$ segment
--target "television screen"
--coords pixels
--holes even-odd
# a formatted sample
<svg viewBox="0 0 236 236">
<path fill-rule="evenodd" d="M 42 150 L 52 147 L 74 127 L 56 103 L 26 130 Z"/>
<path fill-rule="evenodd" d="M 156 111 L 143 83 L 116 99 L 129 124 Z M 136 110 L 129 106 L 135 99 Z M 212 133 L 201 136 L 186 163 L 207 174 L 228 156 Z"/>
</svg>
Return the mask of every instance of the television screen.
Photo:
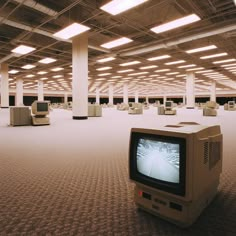
<svg viewBox="0 0 236 236">
<path fill-rule="evenodd" d="M 167 142 L 141 138 L 138 142 L 137 149 L 137 168 L 138 172 L 149 177 L 159 180 L 166 181 L 172 183 L 179 183 L 179 169 L 180 149 L 179 144 L 171 143 Z"/>
<path fill-rule="evenodd" d="M 44 102 L 40 102 L 40 104 L 38 101 L 37 106 L 37 111 L 40 112 L 47 112 L 48 110 L 48 103 Z"/>
<path fill-rule="evenodd" d="M 179 195 L 184 196 L 185 192 L 186 162 L 186 139 L 184 138 L 165 135 L 156 134 L 150 130 L 149 133 L 136 132 L 132 131 L 130 141 L 129 165 L 130 171 L 130 178 L 135 181 L 154 188 L 172 193 Z"/>
<path fill-rule="evenodd" d="M 166 107 L 172 107 L 172 101 L 167 101 L 165 104 Z"/>
</svg>

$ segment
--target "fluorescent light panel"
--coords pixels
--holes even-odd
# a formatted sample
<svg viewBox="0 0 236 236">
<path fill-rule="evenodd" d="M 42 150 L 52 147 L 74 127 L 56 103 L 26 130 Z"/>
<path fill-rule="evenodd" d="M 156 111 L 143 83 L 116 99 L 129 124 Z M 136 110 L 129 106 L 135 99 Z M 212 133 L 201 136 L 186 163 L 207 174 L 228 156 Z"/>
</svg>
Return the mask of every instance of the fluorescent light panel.
<svg viewBox="0 0 236 236">
<path fill-rule="evenodd" d="M 227 53 L 221 53 L 217 54 L 214 54 L 206 56 L 200 57 L 200 59 L 206 59 L 218 57 L 225 56 L 229 54 Z"/>
<path fill-rule="evenodd" d="M 74 23 L 65 28 L 57 32 L 58 33 L 53 34 L 53 36 L 64 39 L 68 39 L 80 34 L 84 32 L 89 30 L 90 28 L 81 24 L 77 23 Z"/>
<path fill-rule="evenodd" d="M 149 0 L 124 0 L 126 1 L 118 0 L 113 0 L 99 8 L 113 15 L 116 15 L 123 12 L 128 10 L 145 2 Z"/>
<path fill-rule="evenodd" d="M 51 77 L 55 78 L 61 78 L 63 76 L 61 75 L 55 75 Z"/>
<path fill-rule="evenodd" d="M 172 57 L 168 55 L 161 55 L 163 56 L 159 56 L 146 59 L 150 61 L 160 60 Z"/>
<path fill-rule="evenodd" d="M 148 72 L 136 72 L 138 73 L 133 73 L 127 75 L 129 76 L 138 75 L 150 73 Z"/>
<path fill-rule="evenodd" d="M 188 69 L 185 71 L 192 71 L 203 70 L 205 68 L 201 67 L 197 67 L 199 68 L 194 68 Z"/>
<path fill-rule="evenodd" d="M 100 71 L 107 70 L 113 68 L 111 67 L 100 67 L 102 68 L 98 68 L 95 70 Z"/>
<path fill-rule="evenodd" d="M 50 58 L 45 58 L 41 60 L 40 59 L 39 63 L 48 64 L 56 61 L 56 59 Z"/>
<path fill-rule="evenodd" d="M 46 74 L 49 72 L 44 71 L 40 71 L 36 73 L 40 75 Z"/>
<path fill-rule="evenodd" d="M 140 61 L 133 61 L 129 62 L 120 64 L 120 66 L 126 66 L 133 65 L 141 63 Z"/>
<path fill-rule="evenodd" d="M 232 63 L 234 64 L 229 64 L 221 65 L 221 67 L 225 67 L 236 66 L 236 63 Z M 227 69 L 227 68 L 226 67 L 226 69 Z"/>
<path fill-rule="evenodd" d="M 186 68 L 195 67 L 197 65 L 193 64 L 189 64 L 189 65 L 180 66 L 177 68 Z"/>
<path fill-rule="evenodd" d="M 122 37 L 122 38 L 117 39 L 107 43 L 101 45 L 101 47 L 107 48 L 108 49 L 120 46 L 124 44 L 126 44 L 131 42 L 134 41 L 126 37 Z"/>
<path fill-rule="evenodd" d="M 212 63 L 214 64 L 218 64 L 230 62 L 236 61 L 236 59 L 232 59 L 234 58 L 225 60 L 220 61 L 216 61 Z"/>
<path fill-rule="evenodd" d="M 8 72 L 10 74 L 15 74 L 19 72 L 20 71 L 16 70 L 13 69 Z"/>
<path fill-rule="evenodd" d="M 23 55 L 27 54 L 35 50 L 35 48 L 24 45 L 21 45 L 17 47 L 10 52 L 12 52 Z"/>
<path fill-rule="evenodd" d="M 210 45 L 208 46 L 202 47 L 189 50 L 186 51 L 186 53 L 190 53 L 188 54 L 193 53 L 204 51 L 211 50 L 217 48 L 215 45 Z"/>
<path fill-rule="evenodd" d="M 183 63 L 186 61 L 184 60 L 177 60 L 179 61 L 174 61 L 166 63 L 164 64 L 167 65 L 171 65 Z"/>
<path fill-rule="evenodd" d="M 161 33 L 167 31 L 183 26 L 200 20 L 200 17 L 195 14 L 191 14 L 191 15 L 186 16 L 173 21 L 171 21 L 167 23 L 151 28 L 151 32 L 152 31 L 158 34 L 159 33 Z"/>
<path fill-rule="evenodd" d="M 154 71 L 156 72 L 163 72 L 170 71 L 170 69 L 163 69 L 159 70 Z"/>
<path fill-rule="evenodd" d="M 112 74 L 110 73 L 105 73 L 101 74 L 98 74 L 98 76 L 104 76 Z"/>
<path fill-rule="evenodd" d="M 197 73 L 206 73 L 214 71 L 210 69 L 211 70 L 205 70 L 194 72 Z"/>
<path fill-rule="evenodd" d="M 110 77 L 115 79 L 116 78 L 121 78 L 123 76 L 114 76 Z"/>
<path fill-rule="evenodd" d="M 26 74 L 26 78 L 31 78 L 36 76 L 32 74 L 31 74 L 27 75 Z"/>
<path fill-rule="evenodd" d="M 28 64 L 26 65 L 21 67 L 21 68 L 26 69 L 31 69 L 37 66 L 29 64 Z"/>
<path fill-rule="evenodd" d="M 144 69 L 148 69 L 157 68 L 159 66 L 155 65 L 152 65 L 148 66 L 140 67 L 139 69 L 143 70 Z"/>
<path fill-rule="evenodd" d="M 171 73 L 166 73 L 166 75 L 172 75 L 179 74 L 179 72 L 169 72 Z"/>
<path fill-rule="evenodd" d="M 55 68 L 52 69 L 50 70 L 55 72 L 63 70 L 65 68 L 59 67 Z"/>
<path fill-rule="evenodd" d="M 101 63 L 111 61 L 116 59 L 113 57 L 108 57 L 106 58 L 105 58 L 97 60 L 97 62 Z"/>
</svg>

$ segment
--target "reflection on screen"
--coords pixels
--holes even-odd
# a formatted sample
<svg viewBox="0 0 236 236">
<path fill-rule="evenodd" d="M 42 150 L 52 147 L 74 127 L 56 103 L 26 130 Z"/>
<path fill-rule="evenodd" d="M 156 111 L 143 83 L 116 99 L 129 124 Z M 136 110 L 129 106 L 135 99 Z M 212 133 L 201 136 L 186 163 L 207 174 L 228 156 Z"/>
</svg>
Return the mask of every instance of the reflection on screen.
<svg viewBox="0 0 236 236">
<path fill-rule="evenodd" d="M 179 162 L 180 154 L 179 149 L 179 144 L 170 143 L 161 141 L 157 141 L 149 139 L 144 139 L 140 138 L 138 142 L 137 151 L 137 168 L 140 173 L 147 176 L 152 178 L 169 182 L 174 183 L 179 183 Z"/>
</svg>

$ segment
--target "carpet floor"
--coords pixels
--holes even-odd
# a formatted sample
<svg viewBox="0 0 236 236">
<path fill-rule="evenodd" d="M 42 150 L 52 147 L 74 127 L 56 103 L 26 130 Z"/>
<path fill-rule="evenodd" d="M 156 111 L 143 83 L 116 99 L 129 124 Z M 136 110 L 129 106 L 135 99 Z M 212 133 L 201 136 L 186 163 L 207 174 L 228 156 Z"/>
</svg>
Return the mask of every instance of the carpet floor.
<svg viewBox="0 0 236 236">
<path fill-rule="evenodd" d="M 118 111 L 112 108 L 103 108 L 103 117 L 92 117 L 87 120 L 72 120 L 72 111 L 55 109 L 50 113 L 51 125 L 47 126 L 25 126 L 13 127 L 9 126 L 9 109 L 0 109 L 0 235 L 27 235 L 62 235 L 97 236 L 104 235 L 117 236 L 128 235 L 153 236 L 157 235 L 182 236 L 231 236 L 236 235 L 236 131 L 235 125 L 236 113 L 224 111 L 221 107 L 218 111 L 218 117 L 203 117 L 201 110 L 178 109 L 176 116 L 158 116 L 155 107 L 144 111 L 144 115 L 129 115 L 124 111 Z M 130 128 L 134 127 L 155 128 L 168 124 L 176 124 L 182 121 L 194 121 L 205 125 L 220 124 L 223 135 L 223 169 L 218 194 L 211 204 L 206 208 L 194 224 L 186 229 L 182 229 L 153 215 L 137 209 L 133 200 L 133 192 L 134 184 L 128 180 L 128 151 Z"/>
</svg>

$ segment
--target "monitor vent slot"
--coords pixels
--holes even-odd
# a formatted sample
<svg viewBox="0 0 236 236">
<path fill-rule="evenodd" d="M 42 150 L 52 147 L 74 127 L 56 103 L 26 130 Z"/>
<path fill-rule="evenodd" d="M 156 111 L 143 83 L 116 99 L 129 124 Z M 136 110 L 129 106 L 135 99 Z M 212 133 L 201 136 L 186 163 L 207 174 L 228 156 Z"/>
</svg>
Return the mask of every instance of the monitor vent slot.
<svg viewBox="0 0 236 236">
<path fill-rule="evenodd" d="M 219 142 L 211 142 L 209 146 L 209 168 L 212 169 L 217 163 L 221 158 L 221 143 Z"/>
<path fill-rule="evenodd" d="M 210 143 L 206 142 L 204 144 L 204 163 L 205 165 L 208 161 L 209 157 L 209 144 Z"/>
</svg>

